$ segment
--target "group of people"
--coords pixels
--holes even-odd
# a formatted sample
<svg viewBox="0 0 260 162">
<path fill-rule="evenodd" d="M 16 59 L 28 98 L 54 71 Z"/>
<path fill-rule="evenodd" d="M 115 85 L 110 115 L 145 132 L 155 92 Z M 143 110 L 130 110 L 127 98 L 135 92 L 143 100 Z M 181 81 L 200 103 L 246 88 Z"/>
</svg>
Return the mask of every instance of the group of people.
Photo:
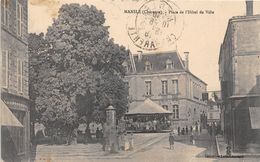
<svg viewBox="0 0 260 162">
<path fill-rule="evenodd" d="M 200 128 L 197 124 L 195 127 L 191 126 L 190 125 L 190 130 L 187 125 L 185 128 L 183 126 L 182 130 L 179 126 L 177 129 L 178 129 L 178 135 L 188 135 L 189 133 L 192 134 L 194 132 L 198 133 L 202 131 L 201 128 L 201 126 Z"/>
<path fill-rule="evenodd" d="M 169 141 L 170 149 L 174 149 L 174 145 L 175 137 L 173 132 L 170 132 L 169 137 Z M 195 137 L 193 133 L 191 133 L 190 138 L 190 143 L 193 145 L 195 145 Z"/>
<path fill-rule="evenodd" d="M 128 130 L 141 131 L 147 132 L 148 131 L 154 131 L 165 130 L 169 129 L 170 125 L 170 121 L 160 120 L 154 120 L 152 121 L 139 121 L 131 122 L 127 123 L 127 128 Z"/>
<path fill-rule="evenodd" d="M 190 143 L 193 145 L 195 145 L 195 133 L 197 134 L 202 131 L 201 128 L 201 126 L 200 128 L 197 124 L 195 127 L 191 126 L 190 127 L 189 129 L 188 126 L 182 128 L 178 127 L 177 129 L 178 133 L 178 136 L 182 135 L 186 135 L 190 134 Z M 175 137 L 173 131 L 171 133 L 170 131 L 169 138 L 170 149 L 174 149 L 174 143 Z"/>
</svg>

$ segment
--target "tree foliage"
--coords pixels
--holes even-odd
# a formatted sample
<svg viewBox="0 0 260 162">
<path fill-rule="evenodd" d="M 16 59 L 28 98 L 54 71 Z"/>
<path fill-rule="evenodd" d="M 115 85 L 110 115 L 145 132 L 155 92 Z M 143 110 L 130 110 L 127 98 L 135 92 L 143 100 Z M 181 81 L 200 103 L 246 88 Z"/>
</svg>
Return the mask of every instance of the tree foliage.
<svg viewBox="0 0 260 162">
<path fill-rule="evenodd" d="M 104 13 L 93 6 L 74 4 L 66 4 L 60 8 L 58 17 L 48 29 L 45 40 L 42 34 L 38 35 L 33 34 L 30 43 L 31 54 L 32 64 L 32 73 L 31 77 L 33 81 L 31 86 L 32 94 L 31 98 L 35 100 L 37 112 L 41 113 L 40 120 L 49 128 L 53 127 L 61 129 L 68 134 L 76 127 L 80 121 L 90 122 L 95 119 L 104 120 L 104 110 L 110 103 L 115 107 L 119 117 L 123 115 L 127 108 L 127 100 L 128 90 L 123 81 L 124 71 L 122 64 L 127 58 L 127 52 L 125 48 L 114 43 L 113 39 L 109 38 L 108 26 L 104 26 L 105 20 Z"/>
</svg>

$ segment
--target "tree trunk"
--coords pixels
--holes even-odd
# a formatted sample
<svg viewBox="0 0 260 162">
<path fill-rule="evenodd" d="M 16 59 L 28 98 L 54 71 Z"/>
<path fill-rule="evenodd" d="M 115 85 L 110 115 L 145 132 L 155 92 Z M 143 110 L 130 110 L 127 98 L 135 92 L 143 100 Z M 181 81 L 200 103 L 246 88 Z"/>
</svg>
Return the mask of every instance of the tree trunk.
<svg viewBox="0 0 260 162">
<path fill-rule="evenodd" d="M 90 122 L 87 122 L 87 126 L 85 132 L 85 143 L 87 143 L 91 140 L 91 136 L 90 132 L 89 127 Z"/>
<path fill-rule="evenodd" d="M 77 140 L 78 134 L 77 133 L 78 129 L 76 128 L 71 131 L 69 133 L 67 137 L 67 144 L 70 145 L 76 145 L 77 144 Z"/>
</svg>

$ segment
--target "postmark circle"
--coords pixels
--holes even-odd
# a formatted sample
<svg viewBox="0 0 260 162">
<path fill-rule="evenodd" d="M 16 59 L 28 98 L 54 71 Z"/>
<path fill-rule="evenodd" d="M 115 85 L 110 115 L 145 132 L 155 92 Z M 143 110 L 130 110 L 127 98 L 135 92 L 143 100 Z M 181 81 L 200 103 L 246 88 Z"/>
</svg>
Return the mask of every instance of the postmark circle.
<svg viewBox="0 0 260 162">
<path fill-rule="evenodd" d="M 141 5 L 141 6 L 134 18 L 134 22 L 130 21 L 127 25 L 127 29 L 128 35 L 131 40 L 135 46 L 144 50 L 150 51 L 159 49 L 163 46 L 171 45 L 175 43 L 181 36 L 183 29 L 183 16 L 175 13 L 180 10 L 178 6 L 174 3 L 168 0 L 150 0 Z"/>
</svg>

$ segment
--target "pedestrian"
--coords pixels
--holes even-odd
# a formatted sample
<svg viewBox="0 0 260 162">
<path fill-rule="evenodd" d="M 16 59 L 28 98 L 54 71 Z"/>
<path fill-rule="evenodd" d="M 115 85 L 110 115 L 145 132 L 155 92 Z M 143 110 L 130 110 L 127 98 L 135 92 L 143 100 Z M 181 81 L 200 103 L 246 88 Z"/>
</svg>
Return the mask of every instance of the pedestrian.
<svg viewBox="0 0 260 162">
<path fill-rule="evenodd" d="M 133 132 L 130 133 L 129 141 L 130 147 L 129 145 L 129 150 L 133 150 L 134 148 L 134 141 Z"/>
<path fill-rule="evenodd" d="M 212 127 L 213 126 L 209 126 L 209 133 L 212 137 L 212 131 L 213 133 Z"/>
<path fill-rule="evenodd" d="M 182 135 L 185 135 L 185 130 L 186 129 L 182 128 Z"/>
<path fill-rule="evenodd" d="M 188 126 L 186 124 L 186 134 L 188 134 Z"/>
<path fill-rule="evenodd" d="M 192 134 L 193 130 L 193 127 L 191 125 L 190 127 L 190 131 Z"/>
<path fill-rule="evenodd" d="M 178 129 L 178 135 L 180 135 L 181 131 L 179 126 Z"/>
<path fill-rule="evenodd" d="M 169 139 L 170 149 L 174 149 L 174 136 L 172 131 L 169 136 Z"/>
<path fill-rule="evenodd" d="M 190 141 L 192 145 L 196 145 L 195 144 L 194 134 L 192 132 L 190 136 Z"/>
<path fill-rule="evenodd" d="M 96 138 L 99 143 L 100 137 L 100 133 L 101 133 L 98 127 L 96 130 Z"/>
</svg>

